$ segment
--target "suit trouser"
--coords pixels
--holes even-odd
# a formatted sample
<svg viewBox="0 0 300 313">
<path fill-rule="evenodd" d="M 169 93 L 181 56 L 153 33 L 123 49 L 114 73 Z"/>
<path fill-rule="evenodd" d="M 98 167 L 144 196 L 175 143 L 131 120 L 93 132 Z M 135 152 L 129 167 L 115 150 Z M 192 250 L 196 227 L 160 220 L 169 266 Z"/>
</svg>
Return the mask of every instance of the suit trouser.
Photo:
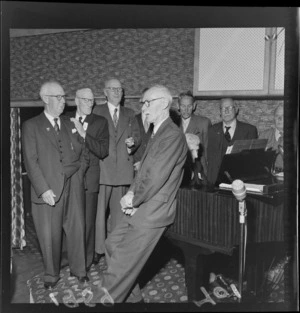
<svg viewBox="0 0 300 313">
<path fill-rule="evenodd" d="M 141 291 L 136 281 L 140 273 L 166 228 L 167 227 L 154 228 L 137 227 L 128 223 L 127 219 L 123 219 L 112 232 L 108 237 L 106 241 L 106 252 L 107 270 L 104 271 L 100 280 L 102 287 L 105 287 L 115 302 L 124 302 L 131 292 L 130 298 L 134 301 L 131 302 L 136 302 L 142 299 Z"/>
<path fill-rule="evenodd" d="M 100 185 L 99 190 L 98 199 L 96 220 L 95 233 L 95 251 L 100 254 L 105 253 L 105 242 L 107 230 L 106 212 L 108 205 L 110 209 L 110 230 L 111 232 L 122 219 L 124 214 L 121 209 L 120 201 L 127 191 L 129 186 L 122 186 Z"/>
<path fill-rule="evenodd" d="M 85 195 L 86 199 L 85 204 L 86 202 L 85 211 L 86 235 L 86 263 L 87 267 L 91 266 L 91 265 L 93 261 L 95 248 L 95 224 L 97 211 L 98 193 L 96 192 L 92 192 L 90 193 L 86 192 Z"/>
<path fill-rule="evenodd" d="M 85 268 L 84 245 L 84 219 L 82 201 L 82 195 L 77 187 L 80 182 L 80 178 L 76 172 L 70 179 L 66 180 L 63 192 L 59 200 L 54 207 L 44 204 L 38 204 L 32 203 L 32 212 L 34 223 L 42 253 L 45 270 L 44 278 L 45 282 L 56 282 L 59 278 L 63 230 L 66 235 L 66 244 L 68 252 L 68 259 L 71 271 L 76 275 L 83 276 L 86 274 Z M 71 185 L 76 188 L 70 188 Z"/>
</svg>

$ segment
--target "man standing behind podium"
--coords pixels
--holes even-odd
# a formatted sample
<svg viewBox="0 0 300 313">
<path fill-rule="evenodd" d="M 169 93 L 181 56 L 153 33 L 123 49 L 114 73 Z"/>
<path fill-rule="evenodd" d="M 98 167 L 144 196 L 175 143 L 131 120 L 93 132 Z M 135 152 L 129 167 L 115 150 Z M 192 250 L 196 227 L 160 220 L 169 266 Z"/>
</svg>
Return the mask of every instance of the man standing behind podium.
<svg viewBox="0 0 300 313">
<path fill-rule="evenodd" d="M 284 120 L 283 115 L 284 111 L 283 104 L 279 104 L 276 108 L 274 112 L 274 126 L 276 127 L 272 127 L 260 133 L 259 138 L 264 139 L 268 139 L 267 145 L 266 149 L 271 149 L 275 151 L 276 151 L 276 156 L 274 164 L 274 170 L 277 172 L 282 172 L 284 167 L 283 160 L 283 147 L 284 149 L 283 142 Z M 281 149 L 280 151 L 280 147 L 281 145 Z"/>
<path fill-rule="evenodd" d="M 104 117 L 93 114 L 92 110 L 94 103 L 94 96 L 92 90 L 89 88 L 78 89 L 76 93 L 75 102 L 77 107 L 76 111 L 70 112 L 69 115 L 74 123 L 77 130 L 80 135 L 85 141 L 85 145 L 89 152 L 89 167 L 85 175 L 85 212 L 86 256 L 86 261 L 87 271 L 91 266 L 94 258 L 95 242 L 95 221 L 96 217 L 99 187 L 100 172 L 99 161 L 103 159 L 108 155 L 109 147 L 109 139 L 108 122 Z"/>
<path fill-rule="evenodd" d="M 208 164 L 208 173 L 207 177 L 210 184 L 215 184 L 217 180 L 223 156 L 226 154 L 227 147 L 233 145 L 235 140 L 242 140 L 257 139 L 258 135 L 257 128 L 250 124 L 237 120 L 237 116 L 239 111 L 236 104 L 232 98 L 222 98 L 220 104 L 220 114 L 222 121 L 213 125 L 213 126 L 209 128 L 208 135 L 208 148 L 207 152 Z"/>
<path fill-rule="evenodd" d="M 104 93 L 107 99 L 107 103 L 95 107 L 93 112 L 106 118 L 108 122 L 109 132 L 109 155 L 104 160 L 100 160 L 100 185 L 96 220 L 95 255 L 94 263 L 98 263 L 102 254 L 104 256 L 104 244 L 106 236 L 106 211 L 109 205 L 110 211 L 110 230 L 113 230 L 123 216 L 120 205 L 120 201 L 122 197 L 126 192 L 134 177 L 133 158 L 128 148 L 137 148 L 140 143 L 140 130 L 133 110 L 120 105 L 123 94 L 123 90 L 120 80 L 112 78 L 106 81 L 104 85 Z"/>
</svg>

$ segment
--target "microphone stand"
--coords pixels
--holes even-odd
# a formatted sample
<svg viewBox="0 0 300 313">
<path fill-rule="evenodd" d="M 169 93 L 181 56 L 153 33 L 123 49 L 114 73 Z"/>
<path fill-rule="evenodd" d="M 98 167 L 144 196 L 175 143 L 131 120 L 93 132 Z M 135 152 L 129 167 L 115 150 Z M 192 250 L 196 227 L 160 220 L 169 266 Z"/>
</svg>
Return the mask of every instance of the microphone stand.
<svg viewBox="0 0 300 313">
<path fill-rule="evenodd" d="M 243 279 L 244 269 L 245 258 L 244 253 L 245 240 L 244 238 L 245 224 L 247 213 L 246 205 L 244 199 L 243 201 L 239 201 L 239 210 L 240 236 L 240 241 L 239 260 L 239 279 L 238 284 L 240 295 L 241 296 L 238 300 L 239 304 L 241 302 L 242 298 Z"/>
</svg>

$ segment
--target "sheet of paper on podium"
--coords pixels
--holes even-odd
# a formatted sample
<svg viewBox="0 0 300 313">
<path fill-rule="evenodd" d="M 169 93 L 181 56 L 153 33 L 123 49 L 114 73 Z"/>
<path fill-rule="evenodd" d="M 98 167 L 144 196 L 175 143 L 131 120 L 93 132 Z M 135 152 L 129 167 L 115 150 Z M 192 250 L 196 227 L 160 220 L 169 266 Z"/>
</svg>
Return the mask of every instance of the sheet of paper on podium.
<svg viewBox="0 0 300 313">
<path fill-rule="evenodd" d="M 260 149 L 265 150 L 267 145 L 268 140 L 266 139 L 252 139 L 248 140 L 235 140 L 232 146 L 228 147 L 226 154 L 231 154 L 238 153 L 245 150 L 251 150 Z"/>
</svg>

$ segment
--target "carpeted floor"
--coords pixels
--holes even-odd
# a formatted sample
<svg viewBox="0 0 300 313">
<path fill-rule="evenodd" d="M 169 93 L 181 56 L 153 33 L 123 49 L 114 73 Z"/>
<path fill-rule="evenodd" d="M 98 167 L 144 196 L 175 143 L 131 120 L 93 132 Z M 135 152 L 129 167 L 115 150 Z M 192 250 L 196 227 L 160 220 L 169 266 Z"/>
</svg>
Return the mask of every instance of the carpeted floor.
<svg viewBox="0 0 300 313">
<path fill-rule="evenodd" d="M 57 286 L 51 291 L 46 291 L 43 286 L 43 266 L 42 259 L 31 215 L 26 215 L 26 246 L 23 250 L 17 249 L 13 249 L 13 265 L 12 284 L 13 288 L 12 292 L 11 303 L 52 303 L 56 301 L 59 303 L 70 303 L 70 306 L 75 303 L 86 302 L 90 301 L 92 292 L 94 292 L 99 280 L 99 274 L 105 267 L 104 259 L 97 265 L 92 267 L 88 274 L 90 281 L 88 284 L 81 286 L 77 284 L 77 279 L 69 277 L 69 267 L 66 267 L 60 271 L 61 280 Z M 147 262 L 140 276 L 139 282 L 141 287 L 144 300 L 147 303 L 188 303 L 185 281 L 184 258 L 180 250 L 171 245 L 168 240 L 162 239 Z M 238 268 L 235 256 L 231 257 L 213 254 L 209 261 L 211 270 L 224 274 L 222 277 L 230 277 L 237 281 Z M 264 293 L 262 297 L 255 299 L 255 301 L 264 302 L 284 302 L 283 270 L 280 277 L 277 274 L 276 284 L 269 284 L 269 288 L 264 288 Z M 213 288 L 208 288 L 208 291 L 216 303 L 224 301 L 221 294 L 221 298 L 217 299 L 214 294 Z M 273 280 L 274 274 L 277 268 L 273 258 L 273 265 L 272 269 L 266 277 Z M 229 301 L 238 301 L 232 296 Z M 219 266 L 226 263 L 226 267 Z M 220 290 L 219 285 L 216 289 Z M 211 284 L 210 287 L 216 286 Z"/>
<path fill-rule="evenodd" d="M 63 298 L 70 294 L 68 290 L 72 290 L 76 300 L 80 302 L 80 296 L 82 289 L 93 290 L 97 284 L 99 277 L 99 272 L 105 268 L 104 259 L 97 265 L 93 265 L 89 273 L 90 282 L 84 286 L 80 286 L 76 283 L 77 279 L 69 277 L 69 266 L 60 271 L 61 282 L 51 291 L 46 291 L 43 286 L 43 270 L 42 259 L 31 215 L 26 218 L 26 246 L 23 250 L 17 249 L 13 249 L 13 277 L 16 281 L 13 295 L 12 296 L 12 303 L 49 303 L 53 302 L 49 295 L 52 291 L 60 301 L 63 302 Z M 185 278 L 183 257 L 178 251 L 170 246 L 165 246 L 162 242 L 155 250 L 146 265 L 140 276 L 140 284 L 145 302 L 148 303 L 183 303 L 187 302 L 187 293 L 185 283 Z"/>
</svg>

